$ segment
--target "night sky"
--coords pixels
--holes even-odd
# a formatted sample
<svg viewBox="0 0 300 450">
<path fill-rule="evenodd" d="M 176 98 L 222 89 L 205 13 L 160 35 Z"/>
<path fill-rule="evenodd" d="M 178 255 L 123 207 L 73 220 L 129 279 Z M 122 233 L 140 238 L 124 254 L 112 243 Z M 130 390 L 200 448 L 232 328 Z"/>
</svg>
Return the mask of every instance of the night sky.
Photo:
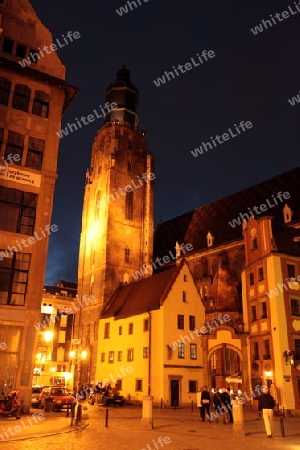
<svg viewBox="0 0 300 450">
<path fill-rule="evenodd" d="M 300 92 L 300 69 L 299 46 L 300 15 L 293 0 L 253 0 L 245 2 L 240 0 L 203 2 L 196 0 L 140 0 L 141 5 L 120 17 L 115 10 L 126 4 L 125 0 L 62 0 L 31 0 L 36 13 L 56 39 L 70 31 L 79 31 L 82 37 L 57 51 L 67 70 L 67 80 L 81 90 L 64 117 L 63 126 L 77 117 L 86 116 L 105 102 L 105 88 L 115 80 L 115 72 L 124 63 L 131 72 L 131 79 L 140 92 L 140 127 L 147 132 L 148 146 L 155 159 L 155 222 L 169 219 L 291 169 L 299 165 L 300 104 L 290 105 L 288 100 Z M 103 124 L 102 118 L 61 139 L 58 170 L 59 178 L 56 185 L 53 220 L 60 230 L 51 237 L 47 269 L 46 284 L 54 284 L 60 279 L 76 281 L 82 205 L 86 170 L 89 166 L 91 147 L 96 132 Z M 243 120 L 252 122 L 252 128 L 195 158 L 190 152 L 212 137 L 225 133 Z M 152 82 L 167 71 L 196 59 L 203 50 L 213 50 L 216 56 L 158 87 Z M 255 35 L 249 30 L 269 18 L 271 14 L 276 24 Z M 294 14 L 284 20 L 275 19 L 275 14 L 288 10 L 289 5 Z"/>
</svg>

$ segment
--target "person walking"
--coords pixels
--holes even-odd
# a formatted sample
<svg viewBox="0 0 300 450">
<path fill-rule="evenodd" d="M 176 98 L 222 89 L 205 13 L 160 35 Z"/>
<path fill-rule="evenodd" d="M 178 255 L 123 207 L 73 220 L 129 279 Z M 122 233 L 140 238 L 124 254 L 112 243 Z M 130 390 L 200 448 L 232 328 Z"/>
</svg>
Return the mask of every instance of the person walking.
<svg viewBox="0 0 300 450">
<path fill-rule="evenodd" d="M 218 420 L 219 414 L 222 414 L 222 402 L 221 395 L 218 390 L 214 393 L 213 397 L 214 413 L 214 415 L 216 419 L 216 423 L 218 423 Z M 213 414 L 210 415 L 213 416 Z"/>
<path fill-rule="evenodd" d="M 223 389 L 222 390 L 221 399 L 223 404 L 227 411 L 229 416 L 229 423 L 233 423 L 233 419 L 231 401 L 230 396 L 227 389 L 225 388 Z M 225 415 L 224 417 L 227 419 L 227 418 Z M 226 424 L 226 419 L 225 422 Z"/>
<path fill-rule="evenodd" d="M 202 391 L 201 400 L 202 407 L 201 410 L 201 421 L 205 422 L 205 416 L 207 415 L 208 418 L 210 418 L 209 412 L 210 408 L 210 394 L 207 390 L 207 386 L 204 386 Z"/>
<path fill-rule="evenodd" d="M 202 419 L 202 410 L 201 412 L 202 406 L 201 400 L 202 394 L 202 388 L 199 388 L 197 394 L 196 392 L 196 397 L 197 407 L 199 408 L 200 420 Z"/>
<path fill-rule="evenodd" d="M 266 433 L 268 438 L 272 438 L 273 436 L 272 432 L 273 426 L 273 410 L 276 404 L 274 398 L 269 394 L 267 386 L 263 386 L 262 389 L 262 394 L 259 399 L 258 410 L 262 411 L 263 417 Z"/>
</svg>

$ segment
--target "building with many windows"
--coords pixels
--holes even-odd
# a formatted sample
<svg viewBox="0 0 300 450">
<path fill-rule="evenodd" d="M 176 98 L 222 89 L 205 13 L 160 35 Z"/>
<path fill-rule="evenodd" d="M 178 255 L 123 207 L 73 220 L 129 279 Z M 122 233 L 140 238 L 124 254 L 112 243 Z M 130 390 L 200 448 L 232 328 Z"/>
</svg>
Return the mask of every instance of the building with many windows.
<svg viewBox="0 0 300 450">
<path fill-rule="evenodd" d="M 179 242 L 190 242 L 194 251 L 185 255 L 205 306 L 205 315 L 207 322 L 220 313 L 229 315 L 231 319 L 226 325 L 227 329 L 217 327 L 201 338 L 203 342 L 205 382 L 210 388 L 230 387 L 235 391 L 245 392 L 250 401 L 255 385 L 274 384 L 278 391 L 279 407 L 292 410 L 300 410 L 300 314 L 299 310 L 300 298 L 300 167 L 206 205 L 159 225 L 155 235 L 153 260 L 164 255 Z"/>
<path fill-rule="evenodd" d="M 203 304 L 186 261 L 182 260 L 180 264 L 160 273 L 133 283 L 120 286 L 103 310 L 99 326 L 99 338 L 100 342 L 96 378 L 105 384 L 110 383 L 112 387 L 117 385 L 124 396 L 133 400 L 142 401 L 143 396 L 151 394 L 157 404 L 162 401 L 171 406 L 176 406 L 196 400 L 197 389 L 204 384 L 203 367 L 204 363 L 199 330 L 195 332 L 205 321 Z"/>
<path fill-rule="evenodd" d="M 5 350 L 1 350 L 0 383 L 0 392 L 6 392 L 12 388 L 19 390 L 22 409 L 27 412 L 31 403 L 31 388 L 36 351 L 37 337 L 36 324 L 40 322 L 40 312 L 45 273 L 49 235 L 58 231 L 58 227 L 51 222 L 54 188 L 57 177 L 57 163 L 59 139 L 56 133 L 60 128 L 62 117 L 78 90 L 65 81 L 65 68 L 55 51 L 43 55 L 38 50 L 53 43 L 51 32 L 41 23 L 28 0 L 1 0 L 0 5 L 0 193 L 0 341 L 5 343 Z M 22 61 L 27 57 L 27 65 Z"/>
</svg>

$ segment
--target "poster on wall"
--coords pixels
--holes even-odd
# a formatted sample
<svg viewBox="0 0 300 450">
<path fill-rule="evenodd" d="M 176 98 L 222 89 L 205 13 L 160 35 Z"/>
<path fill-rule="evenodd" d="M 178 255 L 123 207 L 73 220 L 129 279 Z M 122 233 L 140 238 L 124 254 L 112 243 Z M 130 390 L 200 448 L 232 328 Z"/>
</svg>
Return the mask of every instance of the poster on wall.
<svg viewBox="0 0 300 450">
<path fill-rule="evenodd" d="M 21 184 L 26 185 L 30 185 L 36 187 L 40 187 L 41 181 L 41 175 L 39 174 L 35 174 L 31 172 L 21 169 L 12 168 L 0 165 L 0 180 L 3 179 L 15 182 Z"/>
</svg>

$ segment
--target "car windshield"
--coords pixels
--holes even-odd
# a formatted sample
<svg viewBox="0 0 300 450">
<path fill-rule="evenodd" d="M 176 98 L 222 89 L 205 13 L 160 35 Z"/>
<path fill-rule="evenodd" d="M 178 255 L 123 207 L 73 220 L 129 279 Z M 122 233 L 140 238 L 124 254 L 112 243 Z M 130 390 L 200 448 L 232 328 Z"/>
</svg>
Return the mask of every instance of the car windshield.
<svg viewBox="0 0 300 450">
<path fill-rule="evenodd" d="M 51 391 L 51 395 L 59 396 L 63 396 L 68 394 L 67 393 L 64 389 L 52 389 Z"/>
<path fill-rule="evenodd" d="M 33 388 L 32 390 L 32 394 L 37 394 L 41 393 L 42 389 L 38 388 Z"/>
</svg>

